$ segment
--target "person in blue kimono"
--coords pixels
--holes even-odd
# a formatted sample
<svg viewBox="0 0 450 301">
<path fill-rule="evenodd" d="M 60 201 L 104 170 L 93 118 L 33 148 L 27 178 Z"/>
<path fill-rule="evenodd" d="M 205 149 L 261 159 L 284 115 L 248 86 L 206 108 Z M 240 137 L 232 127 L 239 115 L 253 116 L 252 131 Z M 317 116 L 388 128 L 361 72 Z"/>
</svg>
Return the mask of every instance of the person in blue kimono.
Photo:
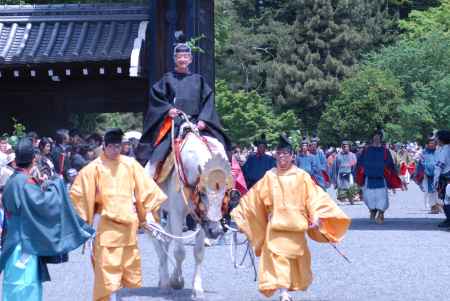
<svg viewBox="0 0 450 301">
<path fill-rule="evenodd" d="M 342 141 L 342 150 L 337 154 L 333 165 L 332 172 L 332 180 L 337 190 L 337 199 L 340 201 L 349 201 L 351 205 L 354 203 L 354 199 L 356 192 L 354 188 L 354 171 L 356 167 L 357 159 L 355 154 L 350 151 L 350 141 Z"/>
<path fill-rule="evenodd" d="M 304 138 L 301 144 L 300 149 L 296 157 L 295 162 L 296 166 L 305 171 L 312 177 L 315 182 L 316 180 L 313 176 L 313 174 L 317 173 L 317 167 L 315 164 L 315 160 L 313 156 L 309 153 L 309 144 L 308 139 Z"/>
<path fill-rule="evenodd" d="M 397 174 L 392 156 L 388 149 L 384 147 L 382 143 L 383 135 L 383 131 L 378 129 L 373 135 L 372 142 L 362 153 L 358 159 L 357 166 L 357 183 L 362 187 L 363 193 L 363 199 L 370 212 L 370 220 L 375 220 L 378 225 L 384 223 L 384 212 L 389 208 L 388 189 L 402 188 L 402 183 Z"/>
<path fill-rule="evenodd" d="M 314 165 L 318 168 L 314 170 L 312 177 L 314 177 L 319 186 L 325 190 L 330 184 L 330 179 L 326 169 L 328 169 L 326 157 L 324 151 L 320 148 L 318 144 L 320 139 L 315 135 L 311 140 L 309 147 L 309 153 L 313 156 L 314 160 Z"/>
<path fill-rule="evenodd" d="M 437 191 L 439 199 L 443 201 L 443 208 L 446 219 L 438 225 L 438 227 L 445 228 L 450 227 L 450 161 L 450 130 L 440 130 L 436 133 L 436 137 L 439 145 L 439 148 L 436 153 L 436 162 L 434 172 L 434 181 L 433 185 Z"/>
<path fill-rule="evenodd" d="M 437 192 L 433 184 L 434 182 L 434 171 L 436 163 L 436 139 L 432 136 L 428 138 L 427 144 L 425 148 L 421 154 L 418 161 L 417 169 L 413 177 L 413 178 L 420 188 L 424 193 L 424 198 L 425 206 L 430 209 L 430 214 L 438 214 L 441 210 L 441 205 L 438 199 Z"/>
<path fill-rule="evenodd" d="M 31 139 L 25 137 L 18 142 L 15 151 L 17 168 L 4 187 L 3 196 L 3 204 L 5 212 L 4 230 L 2 236 L 2 253 L 0 257 L 0 272 L 3 272 L 3 282 L 2 297 L 4 301 L 42 301 L 42 282 L 50 280 L 46 263 L 60 263 L 68 260 L 68 252 L 77 248 L 89 239 L 93 233 L 93 229 L 84 222 L 75 212 L 69 199 L 64 182 L 58 177 L 51 180 L 33 178 L 30 175 L 36 163 L 35 153 Z"/>
<path fill-rule="evenodd" d="M 263 134 L 260 139 L 256 140 L 254 143 L 257 147 L 256 153 L 250 154 L 242 169 L 247 184 L 247 188 L 249 189 L 264 176 L 266 172 L 276 166 L 276 160 L 271 156 L 266 154 L 267 147 L 267 143 L 265 135 Z"/>
</svg>

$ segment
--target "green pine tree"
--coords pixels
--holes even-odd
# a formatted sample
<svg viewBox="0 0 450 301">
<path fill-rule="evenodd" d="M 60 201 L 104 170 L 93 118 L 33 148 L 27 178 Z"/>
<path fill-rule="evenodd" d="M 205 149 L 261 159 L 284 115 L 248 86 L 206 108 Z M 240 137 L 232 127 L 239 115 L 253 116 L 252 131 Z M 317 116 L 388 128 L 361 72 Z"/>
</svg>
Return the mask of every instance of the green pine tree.
<svg viewBox="0 0 450 301">
<path fill-rule="evenodd" d="M 299 0 L 286 2 L 283 8 L 279 10 L 274 25 L 285 22 L 286 35 L 277 38 L 277 51 L 276 58 L 269 64 L 266 80 L 267 90 L 276 104 L 285 107 L 295 108 L 301 118 L 305 122 L 304 127 L 311 130 L 315 128 L 322 112 L 331 97 L 337 94 L 339 90 L 339 82 L 348 76 L 352 72 L 353 67 L 364 52 L 391 41 L 395 31 L 395 20 L 387 14 L 386 6 L 380 1 L 342 0 Z"/>
<path fill-rule="evenodd" d="M 313 131 L 327 102 L 339 91 L 339 82 L 350 74 L 363 53 L 389 43 L 396 38 L 396 18 L 389 15 L 386 0 L 290 0 L 270 1 L 234 0 L 230 16 L 231 20 L 229 40 L 221 57 L 217 61 L 217 77 L 226 80 L 232 89 L 256 90 L 261 94 L 269 97 L 277 108 L 286 109 L 294 109 L 305 130 Z"/>
</svg>

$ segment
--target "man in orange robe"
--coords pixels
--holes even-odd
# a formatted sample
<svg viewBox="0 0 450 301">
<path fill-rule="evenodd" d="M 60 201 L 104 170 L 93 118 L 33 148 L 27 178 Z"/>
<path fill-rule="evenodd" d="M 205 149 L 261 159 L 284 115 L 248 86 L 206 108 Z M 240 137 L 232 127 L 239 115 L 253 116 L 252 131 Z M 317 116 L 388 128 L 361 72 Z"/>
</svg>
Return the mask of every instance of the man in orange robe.
<svg viewBox="0 0 450 301">
<path fill-rule="evenodd" d="M 255 184 L 241 200 L 239 205 L 232 211 L 231 215 L 240 229 L 249 239 L 255 250 L 256 255 L 261 257 L 259 264 L 259 289 L 264 295 L 269 297 L 279 290 L 281 301 L 288 301 L 293 300 L 287 291 L 306 290 L 312 281 L 311 258 L 305 237 L 305 233 L 314 240 L 320 242 L 338 242 L 346 232 L 350 224 L 350 219 L 331 199 L 327 193 L 313 182 L 310 176 L 304 171 L 293 165 L 293 154 L 292 147 L 288 139 L 282 136 L 276 152 L 277 167 L 267 172 L 263 178 Z"/>
<path fill-rule="evenodd" d="M 96 159 L 80 171 L 71 188 L 71 197 L 75 207 L 82 218 L 90 224 L 94 224 L 98 221 L 96 236 L 93 248 L 93 260 L 95 279 L 93 299 L 97 301 L 115 300 L 116 296 L 115 292 L 123 287 L 134 288 L 141 287 L 142 281 L 140 256 L 138 247 L 136 234 L 139 226 L 150 220 L 157 220 L 159 207 L 167 198 L 157 185 L 144 171 L 141 165 L 134 159 L 126 156 L 120 155 L 123 132 L 119 129 L 113 129 L 106 133 L 103 153 Z"/>
</svg>

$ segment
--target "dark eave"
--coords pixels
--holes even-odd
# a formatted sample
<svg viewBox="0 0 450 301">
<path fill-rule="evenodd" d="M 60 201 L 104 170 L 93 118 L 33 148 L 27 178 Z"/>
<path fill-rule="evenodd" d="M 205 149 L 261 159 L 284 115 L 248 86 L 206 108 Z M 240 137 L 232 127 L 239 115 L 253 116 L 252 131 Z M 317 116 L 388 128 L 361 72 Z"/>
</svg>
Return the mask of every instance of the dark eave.
<svg viewBox="0 0 450 301">
<path fill-rule="evenodd" d="M 59 63 L 90 62 L 125 60 L 130 60 L 130 68 L 138 73 L 140 58 L 145 40 L 149 16 L 148 6 L 142 5 L 114 4 L 88 5 L 72 4 L 64 5 L 10 5 L 0 6 L 0 69 L 9 68 L 13 66 Z"/>
</svg>

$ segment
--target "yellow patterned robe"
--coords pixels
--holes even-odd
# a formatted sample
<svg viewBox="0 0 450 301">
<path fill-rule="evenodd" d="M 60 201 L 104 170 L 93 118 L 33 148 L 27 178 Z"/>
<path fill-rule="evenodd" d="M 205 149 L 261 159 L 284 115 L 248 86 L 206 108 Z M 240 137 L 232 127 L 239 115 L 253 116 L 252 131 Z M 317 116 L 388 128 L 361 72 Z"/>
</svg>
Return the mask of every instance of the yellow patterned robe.
<svg viewBox="0 0 450 301">
<path fill-rule="evenodd" d="M 240 229 L 249 239 L 255 250 L 256 255 L 261 257 L 259 265 L 259 290 L 265 295 L 269 297 L 279 288 L 286 288 L 290 290 L 306 290 L 312 281 L 311 259 L 305 236 L 305 231 L 312 240 L 320 242 L 326 242 L 324 235 L 332 242 L 337 242 L 343 237 L 350 224 L 350 219 L 331 199 L 327 193 L 317 186 L 306 172 L 293 165 L 289 170 L 282 173 L 275 168 L 267 172 L 241 200 L 239 206 L 234 209 L 231 214 Z M 320 218 L 320 229 L 308 229 L 310 223 Z"/>
<path fill-rule="evenodd" d="M 100 216 L 95 238 L 93 262 L 95 275 L 94 294 L 94 300 L 109 300 L 110 295 L 122 287 L 136 288 L 141 286 L 142 281 L 140 256 L 137 244 L 137 232 L 139 224 L 145 222 L 146 213 L 152 213 L 155 219 L 158 220 L 158 211 L 161 205 L 167 198 L 151 178 L 145 174 L 144 170 L 136 160 L 122 155 L 116 160 L 110 160 L 103 153 L 101 156 L 82 169 L 71 188 L 70 194 L 75 207 L 82 218 L 92 225 L 95 213 Z"/>
</svg>

